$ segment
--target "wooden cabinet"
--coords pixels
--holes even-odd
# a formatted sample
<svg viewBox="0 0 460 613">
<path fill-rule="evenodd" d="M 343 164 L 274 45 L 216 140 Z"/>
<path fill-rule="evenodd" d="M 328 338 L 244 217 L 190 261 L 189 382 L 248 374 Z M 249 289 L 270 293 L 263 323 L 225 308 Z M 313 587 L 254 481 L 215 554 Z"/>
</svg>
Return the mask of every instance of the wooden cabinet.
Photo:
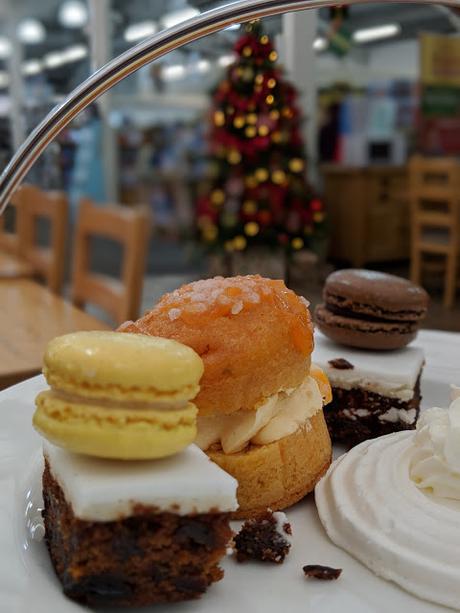
<svg viewBox="0 0 460 613">
<path fill-rule="evenodd" d="M 405 259 L 409 257 L 409 213 L 407 168 L 403 167 L 377 167 L 355 168 L 329 165 L 321 167 L 324 183 L 324 198 L 328 212 L 330 241 L 329 253 L 331 258 L 338 260 L 346 260 L 356 267 L 362 267 L 365 263 Z"/>
</svg>

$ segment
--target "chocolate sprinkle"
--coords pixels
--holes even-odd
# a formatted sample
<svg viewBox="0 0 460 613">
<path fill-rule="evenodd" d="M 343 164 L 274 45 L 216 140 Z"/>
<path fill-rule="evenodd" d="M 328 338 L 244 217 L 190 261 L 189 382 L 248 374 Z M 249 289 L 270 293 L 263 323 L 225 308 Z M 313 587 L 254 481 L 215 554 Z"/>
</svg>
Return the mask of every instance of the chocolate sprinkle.
<svg viewBox="0 0 460 613">
<path fill-rule="evenodd" d="M 355 367 L 350 362 L 343 358 L 336 358 L 338 359 L 329 360 L 328 364 L 333 368 L 341 370 L 345 370 L 352 369 Z"/>
<path fill-rule="evenodd" d="M 331 567 L 319 565 L 306 565 L 303 567 L 303 571 L 306 577 L 313 578 L 321 580 L 334 580 L 338 579 L 342 572 L 342 569 L 336 569 Z"/>
</svg>

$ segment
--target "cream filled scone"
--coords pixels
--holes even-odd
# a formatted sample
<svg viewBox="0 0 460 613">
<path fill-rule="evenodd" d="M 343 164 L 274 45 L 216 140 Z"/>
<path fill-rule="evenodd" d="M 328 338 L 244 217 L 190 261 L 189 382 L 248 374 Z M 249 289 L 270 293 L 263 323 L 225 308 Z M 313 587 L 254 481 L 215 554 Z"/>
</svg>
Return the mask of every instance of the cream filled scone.
<svg viewBox="0 0 460 613">
<path fill-rule="evenodd" d="M 190 284 L 164 296 L 153 309 L 136 322 L 125 323 L 120 330 L 164 337 L 180 341 L 194 349 L 203 360 L 205 369 L 195 401 L 198 408 L 198 445 L 218 464 L 238 480 L 239 517 L 248 517 L 262 513 L 269 507 L 276 511 L 295 503 L 311 490 L 330 464 L 331 445 L 322 410 L 323 403 L 330 400 L 330 388 L 327 379 L 320 369 L 311 365 L 310 357 L 313 349 L 313 331 L 307 302 L 288 289 L 282 281 L 271 280 L 256 276 L 227 278 L 218 277 Z"/>
<path fill-rule="evenodd" d="M 424 411 L 418 421 L 416 431 L 395 433 L 362 443 L 337 460 L 317 486 L 315 492 L 316 503 L 321 521 L 331 540 L 357 558 L 378 575 L 394 582 L 420 598 L 458 609 L 460 600 L 460 584 L 458 580 L 458 565 L 460 546 L 460 400 L 458 388 L 453 387 L 453 400 L 449 409 L 435 408 Z"/>
</svg>

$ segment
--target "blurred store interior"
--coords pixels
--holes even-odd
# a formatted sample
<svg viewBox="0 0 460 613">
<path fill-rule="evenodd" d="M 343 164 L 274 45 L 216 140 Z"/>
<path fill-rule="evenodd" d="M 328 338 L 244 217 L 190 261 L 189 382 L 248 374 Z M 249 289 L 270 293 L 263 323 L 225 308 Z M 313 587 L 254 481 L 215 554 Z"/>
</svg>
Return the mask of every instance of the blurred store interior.
<svg viewBox="0 0 460 613">
<path fill-rule="evenodd" d="M 291 287 L 316 304 L 325 277 L 336 268 L 349 266 L 366 267 L 418 278 L 434 297 L 426 326 L 460 331 L 459 295 L 455 296 L 457 278 L 446 275 L 450 257 L 458 260 L 460 225 L 443 222 L 432 230 L 441 249 L 428 249 L 417 271 L 414 262 L 417 255 L 414 160 L 435 160 L 437 177 L 443 174 L 442 160 L 447 162 L 446 207 L 454 219 L 460 206 L 456 165 L 460 151 L 460 11 L 441 6 L 383 2 L 269 17 L 258 23 L 235 25 L 174 51 L 128 77 L 81 114 L 57 136 L 30 171 L 25 182 L 41 189 L 40 193 L 63 192 L 67 205 L 64 268 L 58 294 L 71 299 L 76 235 L 82 200 L 102 209 L 115 204 L 131 210 L 143 209 L 149 231 L 139 313 L 151 307 L 161 294 L 193 279 L 220 274 L 254 273 L 285 278 Z M 191 17 L 227 3 L 208 0 L 3 0 L 0 6 L 0 171 L 39 121 L 93 71 L 144 38 Z M 123 254 L 113 237 L 91 238 L 91 264 L 98 274 L 120 276 Z M 8 207 L 1 224 L 3 234 L 18 232 L 19 205 Z M 50 239 L 49 223 L 39 219 L 35 230 L 38 243 L 45 245 Z M 92 304 L 88 312 L 112 325 L 119 322 Z"/>
</svg>

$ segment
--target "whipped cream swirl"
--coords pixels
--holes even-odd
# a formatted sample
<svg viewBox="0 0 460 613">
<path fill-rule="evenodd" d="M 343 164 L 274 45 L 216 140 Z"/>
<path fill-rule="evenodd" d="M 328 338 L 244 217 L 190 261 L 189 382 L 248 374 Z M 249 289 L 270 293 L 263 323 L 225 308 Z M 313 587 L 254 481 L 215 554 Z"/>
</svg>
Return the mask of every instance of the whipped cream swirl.
<svg viewBox="0 0 460 613">
<path fill-rule="evenodd" d="M 359 560 L 379 576 L 394 582 L 420 598 L 458 609 L 460 601 L 460 584 L 458 570 L 460 544 L 460 397 L 453 401 L 449 409 L 431 409 L 423 413 L 416 431 L 404 431 L 363 442 L 335 461 L 325 476 L 316 487 L 315 496 L 320 519 L 330 539 Z"/>
<path fill-rule="evenodd" d="M 418 422 L 414 443 L 414 451 L 410 466 L 410 477 L 421 490 L 438 498 L 445 498 L 460 501 L 460 397 L 457 397 L 451 404 L 448 410 L 440 408 L 433 408 L 423 412 Z"/>
</svg>

